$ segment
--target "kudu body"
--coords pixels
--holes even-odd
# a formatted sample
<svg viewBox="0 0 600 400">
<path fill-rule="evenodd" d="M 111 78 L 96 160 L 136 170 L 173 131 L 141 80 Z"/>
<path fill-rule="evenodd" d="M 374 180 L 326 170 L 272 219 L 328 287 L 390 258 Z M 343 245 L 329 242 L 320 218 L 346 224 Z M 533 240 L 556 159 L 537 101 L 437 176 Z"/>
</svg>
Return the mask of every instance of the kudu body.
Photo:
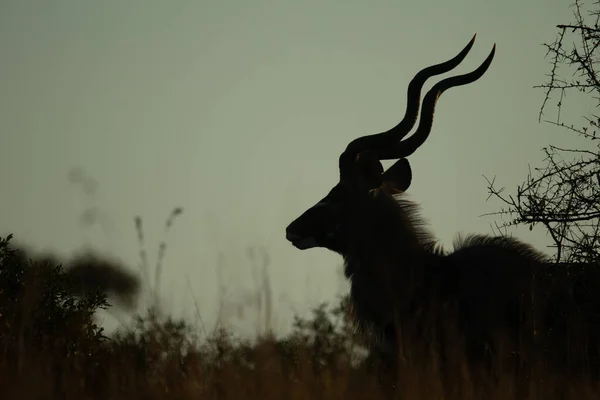
<svg viewBox="0 0 600 400">
<path fill-rule="evenodd" d="M 321 247 L 340 253 L 345 263 L 345 273 L 351 284 L 350 297 L 353 316 L 358 327 L 372 338 L 377 348 L 384 349 L 395 372 L 398 361 L 407 356 L 402 344 L 407 336 L 442 335 L 449 331 L 442 327 L 441 315 L 455 315 L 458 332 L 463 335 L 470 357 L 481 361 L 487 347 L 495 337 L 509 337 L 515 351 L 534 338 L 535 322 L 531 312 L 536 294 L 533 277 L 545 261 L 543 256 L 527 245 L 506 237 L 471 236 L 456 241 L 453 252 L 445 252 L 439 247 L 419 216 L 417 206 L 407 200 L 403 194 L 410 186 L 412 175 L 407 157 L 425 142 L 431 129 L 436 101 L 445 90 L 474 82 L 486 72 L 495 54 L 495 45 L 486 60 L 473 72 L 444 79 L 437 83 L 425 94 L 418 128 L 413 135 L 403 140 L 417 120 L 422 86 L 428 78 L 450 71 L 464 59 L 474 43 L 475 36 L 454 59 L 420 70 L 409 84 L 405 117 L 397 126 L 386 132 L 359 138 L 351 142 L 339 158 L 340 181 L 330 193 L 287 227 L 286 237 L 298 249 Z M 380 160 L 398 159 L 391 167 L 384 171 Z"/>
</svg>

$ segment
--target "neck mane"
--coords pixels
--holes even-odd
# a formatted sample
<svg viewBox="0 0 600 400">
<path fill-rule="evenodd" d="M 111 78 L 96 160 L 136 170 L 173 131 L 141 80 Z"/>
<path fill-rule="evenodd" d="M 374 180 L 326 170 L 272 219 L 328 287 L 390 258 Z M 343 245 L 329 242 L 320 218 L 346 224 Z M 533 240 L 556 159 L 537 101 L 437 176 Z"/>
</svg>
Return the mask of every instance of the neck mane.
<svg viewBox="0 0 600 400">
<path fill-rule="evenodd" d="M 400 311 L 412 307 L 415 299 L 420 299 L 436 287 L 434 283 L 439 259 L 443 255 L 443 251 L 421 217 L 417 205 L 409 201 L 403 193 L 392 193 L 378 188 L 351 206 L 348 234 L 348 245 L 344 254 L 345 274 L 350 282 L 351 309 L 358 328 L 365 333 L 370 332 L 381 339 L 386 326 L 392 321 L 397 320 L 399 312 L 406 316 L 412 314 Z"/>
<path fill-rule="evenodd" d="M 428 227 L 426 221 L 421 217 L 419 206 L 408 200 L 403 192 L 390 192 L 381 188 L 372 191 L 369 197 L 355 206 L 351 213 L 352 217 L 349 223 L 349 233 L 348 246 L 344 256 L 346 267 L 346 275 L 349 279 L 355 272 L 357 268 L 363 269 L 374 264 L 387 265 L 393 269 L 411 266 L 416 267 L 421 265 L 433 256 L 443 255 L 443 250 Z"/>
</svg>

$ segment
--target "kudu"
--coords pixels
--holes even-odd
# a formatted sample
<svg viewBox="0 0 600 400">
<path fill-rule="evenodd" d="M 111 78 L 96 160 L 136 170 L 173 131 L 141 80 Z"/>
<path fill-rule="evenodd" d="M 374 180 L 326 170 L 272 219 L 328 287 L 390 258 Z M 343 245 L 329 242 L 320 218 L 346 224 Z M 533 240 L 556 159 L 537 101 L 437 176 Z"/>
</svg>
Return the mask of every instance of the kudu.
<svg viewBox="0 0 600 400">
<path fill-rule="evenodd" d="M 383 133 L 361 137 L 351 142 L 339 158 L 339 181 L 324 198 L 294 221 L 286 228 L 286 238 L 297 248 L 302 250 L 317 247 L 326 248 L 343 256 L 346 276 L 351 284 L 350 295 L 352 314 L 358 328 L 375 340 L 375 346 L 385 349 L 395 370 L 396 362 L 406 357 L 402 342 L 410 332 L 417 337 L 440 322 L 437 317 L 433 320 L 425 315 L 443 315 L 452 311 L 457 313 L 458 329 L 465 337 L 468 353 L 473 357 L 480 357 L 496 335 L 513 337 L 515 346 L 534 337 L 534 320 L 526 317 L 533 306 L 533 277 L 537 268 L 545 263 L 544 256 L 527 245 L 510 238 L 473 235 L 456 241 L 453 252 L 444 252 L 419 218 L 417 206 L 408 201 L 403 194 L 411 185 L 412 173 L 407 157 L 414 153 L 427 139 L 431 130 L 436 103 L 441 94 L 450 88 L 475 82 L 486 72 L 494 57 L 495 45 L 483 63 L 472 72 L 444 79 L 437 83 L 425 94 L 419 124 L 414 134 L 404 138 L 416 123 L 422 87 L 427 79 L 454 69 L 467 55 L 476 39 L 474 35 L 467 46 L 455 57 L 445 62 L 425 68 L 417 73 L 408 85 L 406 110 L 403 120 L 393 128 Z M 397 159 L 385 172 L 380 161 Z M 513 327 L 515 332 L 506 332 L 507 327 Z"/>
</svg>

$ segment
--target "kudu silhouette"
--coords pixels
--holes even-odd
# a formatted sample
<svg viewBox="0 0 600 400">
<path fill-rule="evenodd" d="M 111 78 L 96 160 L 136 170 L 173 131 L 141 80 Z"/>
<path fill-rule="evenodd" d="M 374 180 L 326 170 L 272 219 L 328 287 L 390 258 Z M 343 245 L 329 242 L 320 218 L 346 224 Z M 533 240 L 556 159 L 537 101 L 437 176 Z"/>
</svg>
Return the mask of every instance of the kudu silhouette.
<svg viewBox="0 0 600 400">
<path fill-rule="evenodd" d="M 386 132 L 361 137 L 352 141 L 339 158 L 339 181 L 324 198 L 291 223 L 286 230 L 286 237 L 298 250 L 320 247 L 339 253 L 344 258 L 345 274 L 351 283 L 350 295 L 352 316 L 358 327 L 370 338 L 374 349 L 378 349 L 386 357 L 385 370 L 396 372 L 399 362 L 407 357 L 404 342 L 408 336 L 417 337 L 427 334 L 444 335 L 441 320 L 454 314 L 457 332 L 464 337 L 469 360 L 484 362 L 497 337 L 510 338 L 508 354 L 518 354 L 521 361 L 527 358 L 523 351 L 535 339 L 536 325 L 533 308 L 546 304 L 537 297 L 535 276 L 549 263 L 545 256 L 528 245 L 511 238 L 473 235 L 455 241 L 453 252 L 446 252 L 437 243 L 419 216 L 418 207 L 407 200 L 403 194 L 411 185 L 412 173 L 407 157 L 414 153 L 427 139 L 431 131 L 436 103 L 442 93 L 450 88 L 469 84 L 481 78 L 488 69 L 495 55 L 495 45 L 483 63 L 472 72 L 443 79 L 437 83 L 425 94 L 418 127 L 413 135 L 405 138 L 417 120 L 422 87 L 428 78 L 448 72 L 457 66 L 469 52 L 475 40 L 475 35 L 467 46 L 452 59 L 420 70 L 408 85 L 406 112 L 401 122 Z M 385 171 L 380 160 L 398 160 Z"/>
</svg>

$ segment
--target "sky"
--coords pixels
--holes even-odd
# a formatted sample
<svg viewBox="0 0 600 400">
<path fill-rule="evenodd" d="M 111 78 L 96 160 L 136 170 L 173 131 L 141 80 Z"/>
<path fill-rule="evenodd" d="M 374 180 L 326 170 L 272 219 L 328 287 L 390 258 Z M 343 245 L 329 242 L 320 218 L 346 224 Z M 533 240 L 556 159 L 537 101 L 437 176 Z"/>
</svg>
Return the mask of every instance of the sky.
<svg viewBox="0 0 600 400">
<path fill-rule="evenodd" d="M 184 209 L 168 233 L 160 295 L 166 311 L 191 319 L 200 318 L 208 330 L 220 315 L 241 332 L 253 331 L 266 314 L 257 315 L 255 292 L 263 285 L 262 267 L 266 264 L 273 305 L 269 326 L 281 333 L 289 329 L 294 313 L 304 313 L 322 301 L 332 301 L 348 288 L 340 280 L 341 257 L 322 249 L 299 251 L 285 240 L 285 226 L 326 194 L 338 180 L 337 158 L 348 142 L 361 135 L 380 132 L 394 126 L 404 114 L 406 86 L 418 69 L 453 58 L 477 32 L 476 44 L 456 72 L 469 72 L 481 63 L 495 42 L 498 50 L 489 71 L 477 83 L 447 91 L 439 100 L 432 132 L 426 144 L 410 158 L 414 176 L 408 198 L 422 205 L 423 215 L 441 242 L 449 247 L 457 233 L 490 233 L 494 218 L 481 215 L 500 209 L 501 203 L 489 199 L 483 174 L 512 190 L 526 177 L 528 166 L 541 163 L 541 147 L 572 140 L 564 131 L 537 121 L 544 92 L 532 87 L 544 82 L 550 67 L 542 44 L 555 40 L 557 24 L 571 22 L 569 2 L 554 0 L 457 1 L 309 0 L 300 2 L 263 0 L 246 1 L 64 0 L 0 0 L 0 180 L 2 184 L 0 235 L 13 233 L 17 242 L 66 257 L 87 247 L 119 259 L 137 271 L 140 254 L 133 217 L 142 216 L 149 259 L 154 262 L 167 216 L 175 206 Z M 544 250 L 549 241 L 543 231 L 514 230 L 514 235 Z"/>
</svg>

